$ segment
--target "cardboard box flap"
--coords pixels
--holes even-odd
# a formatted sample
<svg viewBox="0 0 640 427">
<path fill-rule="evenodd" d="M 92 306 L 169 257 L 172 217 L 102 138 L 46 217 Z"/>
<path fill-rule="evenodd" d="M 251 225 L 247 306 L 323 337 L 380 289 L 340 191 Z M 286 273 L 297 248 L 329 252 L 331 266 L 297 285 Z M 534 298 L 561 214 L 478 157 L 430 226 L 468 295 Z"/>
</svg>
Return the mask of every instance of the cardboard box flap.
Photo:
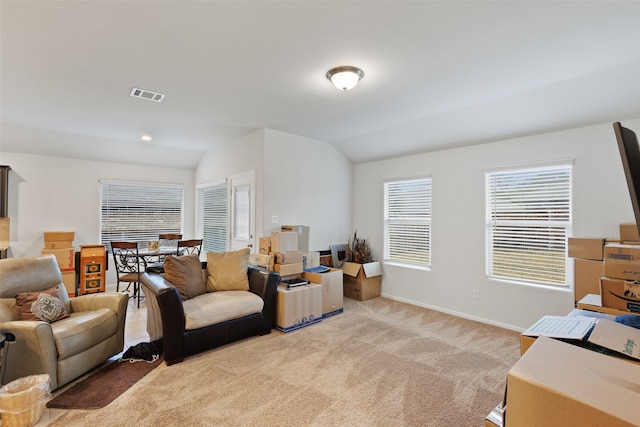
<svg viewBox="0 0 640 427">
<path fill-rule="evenodd" d="M 360 270 L 362 268 L 366 277 L 368 278 L 382 275 L 382 268 L 380 262 L 375 261 L 370 263 L 362 264 L 355 263 L 349 262 L 345 262 L 342 268 L 344 273 L 348 275 L 353 277 L 357 277 Z"/>
<path fill-rule="evenodd" d="M 629 326 L 605 319 L 599 319 L 587 341 L 623 354 L 630 357 L 640 360 L 640 330 Z"/>
<path fill-rule="evenodd" d="M 343 268 L 343 273 L 353 277 L 357 277 L 358 274 L 362 265 L 357 263 L 345 262 L 343 265 L 342 270 Z"/>
<path fill-rule="evenodd" d="M 372 263 L 362 264 L 366 277 L 373 277 L 382 275 L 382 270 L 381 263 L 379 262 L 370 262 Z"/>
</svg>

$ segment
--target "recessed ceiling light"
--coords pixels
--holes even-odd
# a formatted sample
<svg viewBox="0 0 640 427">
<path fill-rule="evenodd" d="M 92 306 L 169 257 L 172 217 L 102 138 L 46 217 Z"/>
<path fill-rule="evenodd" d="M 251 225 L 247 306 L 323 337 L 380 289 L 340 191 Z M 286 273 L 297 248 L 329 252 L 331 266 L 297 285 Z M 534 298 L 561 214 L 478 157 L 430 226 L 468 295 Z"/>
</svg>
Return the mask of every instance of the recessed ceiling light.
<svg viewBox="0 0 640 427">
<path fill-rule="evenodd" d="M 146 142 L 150 142 L 152 139 L 152 137 L 148 135 L 143 135 L 142 134 L 141 139 Z"/>
</svg>

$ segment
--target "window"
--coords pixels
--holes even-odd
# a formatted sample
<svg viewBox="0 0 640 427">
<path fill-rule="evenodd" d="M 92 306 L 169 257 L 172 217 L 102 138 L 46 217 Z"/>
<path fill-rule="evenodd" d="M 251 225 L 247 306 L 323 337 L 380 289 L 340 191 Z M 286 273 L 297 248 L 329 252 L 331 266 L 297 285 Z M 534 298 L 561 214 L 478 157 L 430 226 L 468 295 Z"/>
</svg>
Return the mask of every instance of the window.
<svg viewBox="0 0 640 427">
<path fill-rule="evenodd" d="M 489 277 L 539 284 L 559 286 L 568 286 L 567 274 L 566 239 L 571 233 L 571 165 L 560 165 L 486 173 L 486 261 L 487 273 Z"/>
<path fill-rule="evenodd" d="M 414 179 L 384 183 L 384 261 L 417 266 L 430 266 L 431 220 L 431 178 Z"/>
<path fill-rule="evenodd" d="M 198 189 L 198 227 L 203 238 L 203 252 L 222 252 L 227 250 L 228 232 L 227 183 L 225 181 L 215 184 L 203 186 Z"/>
<path fill-rule="evenodd" d="M 101 242 L 108 245 L 110 241 L 141 241 L 158 240 L 158 235 L 162 233 L 182 233 L 183 213 L 184 187 L 180 185 L 145 183 L 134 183 L 111 181 L 100 181 L 101 222 Z"/>
</svg>

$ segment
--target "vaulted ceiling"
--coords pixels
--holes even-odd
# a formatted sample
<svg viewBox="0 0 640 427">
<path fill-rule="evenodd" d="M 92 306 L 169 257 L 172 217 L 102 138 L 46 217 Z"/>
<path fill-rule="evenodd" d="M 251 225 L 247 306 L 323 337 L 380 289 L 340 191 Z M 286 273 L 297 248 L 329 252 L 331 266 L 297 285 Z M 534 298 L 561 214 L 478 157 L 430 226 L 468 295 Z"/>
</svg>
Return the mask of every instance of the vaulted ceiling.
<svg viewBox="0 0 640 427">
<path fill-rule="evenodd" d="M 356 163 L 581 126 L 640 117 L 640 2 L 588 1 L 174 1 L 0 1 L 0 151 L 193 168 L 205 152 L 263 127 L 330 142 L 351 161 Z M 364 69 L 365 76 L 354 90 L 343 92 L 336 89 L 324 77 L 328 69 L 341 65 L 354 65 Z M 129 96 L 134 87 L 166 94 L 161 104 Z M 142 134 L 153 136 L 151 143 L 139 140 Z"/>
</svg>

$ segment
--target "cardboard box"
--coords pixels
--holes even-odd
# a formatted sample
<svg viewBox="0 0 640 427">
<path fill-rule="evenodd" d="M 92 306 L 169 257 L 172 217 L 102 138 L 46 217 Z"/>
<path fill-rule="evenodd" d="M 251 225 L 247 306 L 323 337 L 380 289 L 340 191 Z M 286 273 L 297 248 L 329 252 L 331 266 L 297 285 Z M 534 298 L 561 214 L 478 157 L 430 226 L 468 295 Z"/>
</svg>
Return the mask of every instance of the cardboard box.
<svg viewBox="0 0 640 427">
<path fill-rule="evenodd" d="M 346 262 L 343 264 L 344 296 L 363 301 L 380 296 L 381 280 L 382 270 L 380 262 L 373 262 L 365 264 L 361 264 Z"/>
<path fill-rule="evenodd" d="M 596 312 L 591 310 L 579 309 L 575 309 L 562 319 L 567 319 L 568 322 L 564 324 L 553 321 L 550 325 L 552 329 L 548 329 L 542 335 L 561 340 L 565 342 L 580 346 L 585 347 L 585 341 L 592 342 L 591 337 L 598 334 L 594 334 L 595 328 L 602 320 L 614 321 L 617 314 L 609 314 Z M 522 333 L 520 338 L 521 356 L 528 350 L 538 337 L 538 334 L 528 334 L 529 328 Z M 609 345 L 599 344 L 608 349 L 596 350 L 591 344 L 589 348 L 607 354 L 613 354 L 607 350 L 617 350 Z M 553 318 L 557 316 L 543 316 L 543 318 L 534 324 L 534 328 L 538 325 L 546 318 Z M 631 330 L 631 337 L 636 333 L 640 339 L 640 331 Z M 587 323 L 585 318 L 591 318 L 591 326 Z M 567 337 L 567 334 L 576 336 L 573 338 Z M 575 319 L 575 323 L 572 323 L 572 319 Z M 578 334 L 579 329 L 583 331 Z M 626 330 L 627 326 L 622 325 Z M 566 330 L 570 327 L 571 331 Z"/>
<path fill-rule="evenodd" d="M 274 264 L 274 270 L 282 276 L 286 276 L 298 274 L 303 274 L 303 266 L 302 261 L 298 263 L 286 264 Z"/>
<path fill-rule="evenodd" d="M 595 426 L 637 426 L 640 419 L 640 405 L 630 404 L 636 398 L 640 381 L 640 370 L 637 365 L 615 358 L 546 337 L 539 337 L 508 373 L 506 397 L 505 426 L 555 426 L 572 427 Z"/>
<path fill-rule="evenodd" d="M 520 341 L 520 345 L 521 355 L 523 355 L 531 346 L 534 343 L 538 337 L 529 336 L 527 335 L 521 334 Z"/>
<path fill-rule="evenodd" d="M 72 241 L 47 241 L 49 242 L 44 242 L 44 249 L 66 249 L 74 247 Z"/>
<path fill-rule="evenodd" d="M 259 240 L 259 254 L 261 254 L 266 255 L 271 253 L 270 244 L 270 238 L 268 237 L 261 237 Z"/>
<path fill-rule="evenodd" d="M 248 263 L 251 265 L 257 266 L 269 269 L 269 270 L 273 270 L 274 261 L 272 255 L 260 254 L 250 254 Z"/>
<path fill-rule="evenodd" d="M 640 280 L 640 246 L 620 244 L 606 244 L 604 251 L 604 268 L 603 272 L 605 277 L 632 280 Z"/>
<path fill-rule="evenodd" d="M 279 232 L 272 232 L 270 238 L 271 248 L 271 252 L 275 253 L 279 252 L 298 251 L 298 233 L 291 231 L 284 231 Z"/>
<path fill-rule="evenodd" d="M 62 272 L 74 271 L 75 263 L 75 252 L 74 248 L 65 248 L 61 249 L 42 249 L 41 252 L 43 254 L 53 254 L 57 261 L 59 267 Z"/>
<path fill-rule="evenodd" d="M 298 233 L 298 251 L 305 252 L 309 251 L 309 241 L 310 227 L 301 225 L 281 225 L 281 231 L 292 231 Z"/>
<path fill-rule="evenodd" d="M 607 307 L 603 307 L 600 293 L 596 294 L 589 294 L 587 295 L 577 302 L 577 308 L 582 310 L 586 310 L 616 316 L 628 314 L 631 313 L 623 311 L 616 309 Z"/>
<path fill-rule="evenodd" d="M 638 231 L 637 223 L 623 223 L 619 225 L 620 235 L 620 239 L 622 242 L 631 241 L 640 241 L 640 235 Z"/>
<path fill-rule="evenodd" d="M 47 242 L 74 241 L 74 231 L 44 231 L 44 241 Z"/>
<path fill-rule="evenodd" d="M 596 260 L 603 260 L 603 250 L 605 243 L 605 239 L 599 238 L 586 238 L 568 237 L 568 256 L 571 258 L 576 258 Z"/>
<path fill-rule="evenodd" d="M 320 266 L 320 253 L 318 252 L 305 252 L 307 253 L 303 253 L 303 268 L 306 269 Z"/>
<path fill-rule="evenodd" d="M 75 271 L 70 271 L 66 272 L 62 272 L 62 281 L 65 286 L 65 288 L 69 297 L 75 297 L 76 291 L 76 275 Z"/>
<path fill-rule="evenodd" d="M 603 276 L 604 267 L 603 265 L 603 261 L 583 259 L 574 259 L 574 301 L 578 301 L 588 294 L 598 294 L 600 291 L 600 280 Z"/>
<path fill-rule="evenodd" d="M 638 313 L 640 312 L 640 284 L 626 280 L 603 277 L 600 282 L 601 287 L 600 292 L 602 306 L 624 311 L 628 311 Z"/>
<path fill-rule="evenodd" d="M 275 253 L 275 264 L 286 264 L 299 263 L 303 263 L 303 253 L 299 251 L 293 251 L 289 252 L 279 252 Z"/>
<path fill-rule="evenodd" d="M 318 284 L 309 284 L 287 289 L 284 285 L 278 285 L 276 304 L 277 309 L 276 316 L 276 329 L 285 332 L 290 332 L 316 323 L 322 321 L 322 286 Z"/>
<path fill-rule="evenodd" d="M 332 268 L 331 270 L 324 273 L 314 273 L 304 272 L 303 279 L 313 283 L 317 283 L 322 285 L 322 312 L 323 318 L 326 317 L 343 312 L 343 272 L 339 269 Z"/>
</svg>

